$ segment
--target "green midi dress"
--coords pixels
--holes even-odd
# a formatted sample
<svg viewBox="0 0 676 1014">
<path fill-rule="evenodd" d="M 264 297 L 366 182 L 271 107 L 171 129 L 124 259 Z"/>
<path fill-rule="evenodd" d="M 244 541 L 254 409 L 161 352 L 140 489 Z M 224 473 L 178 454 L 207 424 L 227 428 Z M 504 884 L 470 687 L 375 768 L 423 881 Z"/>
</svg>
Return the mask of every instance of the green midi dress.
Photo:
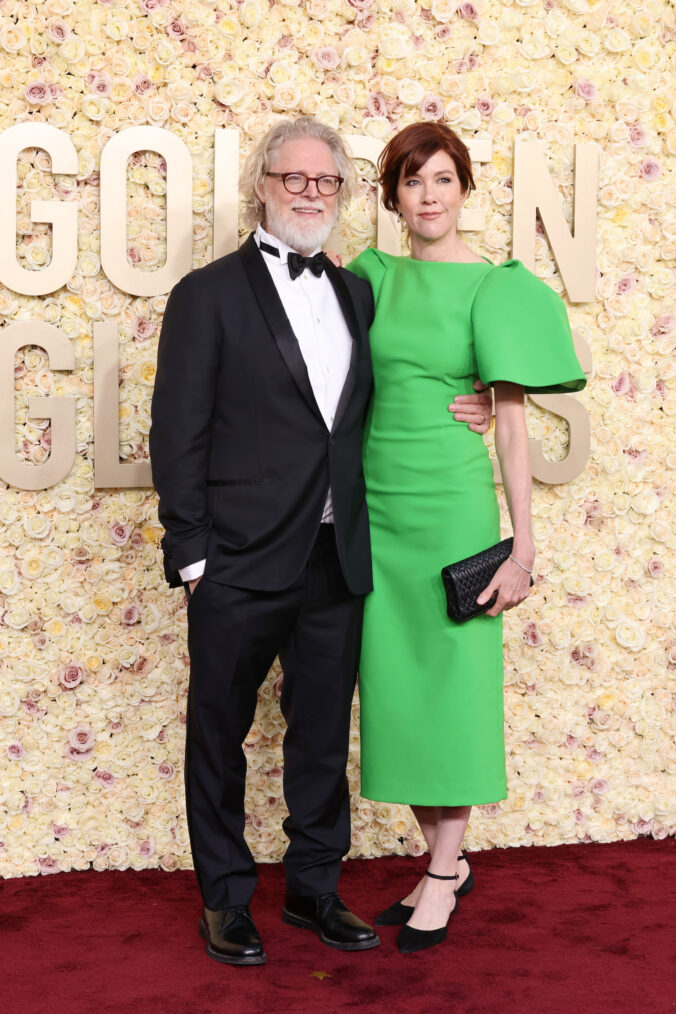
<svg viewBox="0 0 676 1014">
<path fill-rule="evenodd" d="M 445 565 L 489 547 L 500 539 L 499 515 L 491 464 L 483 439 L 447 411 L 455 395 L 472 392 L 473 381 L 510 381 L 539 392 L 578 391 L 586 380 L 575 354 L 565 307 L 558 295 L 515 260 L 503 264 L 422 262 L 369 249 L 348 266 L 372 285 L 376 309 L 370 337 L 375 387 L 365 429 L 364 468 L 372 544 L 374 591 L 366 598 L 360 671 L 362 794 L 370 799 L 421 805 L 469 805 L 496 801 L 506 797 L 502 673 L 502 617 L 481 616 L 459 625 L 448 619 L 440 570 Z"/>
</svg>

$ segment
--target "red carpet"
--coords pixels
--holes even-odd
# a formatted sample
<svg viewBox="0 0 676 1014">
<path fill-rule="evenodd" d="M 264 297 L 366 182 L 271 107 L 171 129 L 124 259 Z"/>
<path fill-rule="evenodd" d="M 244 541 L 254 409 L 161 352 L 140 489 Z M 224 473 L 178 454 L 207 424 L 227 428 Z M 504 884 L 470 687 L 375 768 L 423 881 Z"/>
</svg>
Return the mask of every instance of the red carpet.
<svg viewBox="0 0 676 1014">
<path fill-rule="evenodd" d="M 460 904 L 445 944 L 422 954 L 401 956 L 395 948 L 396 928 L 381 929 L 381 947 L 351 956 L 325 947 L 311 933 L 281 924 L 279 916 L 284 888 L 281 866 L 263 866 L 252 910 L 269 956 L 268 966 L 232 969 L 207 959 L 197 929 L 200 902 L 193 874 L 154 871 L 63 874 L 0 882 L 0 996 L 5 1014 L 257 1014 L 261 1012 L 323 1014 L 345 1011 L 474 1014 L 624 1014 L 676 1012 L 676 881 L 674 840 L 487 851 L 471 856 L 477 886 Z M 386 858 L 345 863 L 340 893 L 366 919 L 403 894 L 426 866 L 425 859 Z"/>
</svg>

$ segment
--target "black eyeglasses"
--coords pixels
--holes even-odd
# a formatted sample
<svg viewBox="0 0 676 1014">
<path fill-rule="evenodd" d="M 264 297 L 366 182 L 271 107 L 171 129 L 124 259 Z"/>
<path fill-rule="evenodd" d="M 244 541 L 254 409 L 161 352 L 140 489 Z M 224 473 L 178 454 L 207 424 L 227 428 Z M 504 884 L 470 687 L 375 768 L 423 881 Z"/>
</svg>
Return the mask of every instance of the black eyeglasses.
<svg viewBox="0 0 676 1014">
<path fill-rule="evenodd" d="M 287 192 L 294 194 L 301 194 L 306 190 L 310 182 L 314 182 L 319 193 L 324 196 L 331 196 L 336 195 L 344 181 L 343 177 L 332 175 L 323 175 L 316 177 L 310 177 L 303 173 L 297 172 L 280 173 L 276 172 L 267 172 L 265 175 L 281 179 L 283 185 Z"/>
</svg>

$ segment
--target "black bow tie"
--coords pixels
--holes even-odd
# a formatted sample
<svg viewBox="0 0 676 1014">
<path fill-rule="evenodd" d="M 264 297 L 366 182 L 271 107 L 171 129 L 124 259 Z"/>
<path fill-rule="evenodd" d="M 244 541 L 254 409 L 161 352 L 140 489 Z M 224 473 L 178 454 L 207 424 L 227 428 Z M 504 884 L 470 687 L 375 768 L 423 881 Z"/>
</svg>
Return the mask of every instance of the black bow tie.
<svg viewBox="0 0 676 1014">
<path fill-rule="evenodd" d="M 293 280 L 302 274 L 303 270 L 307 267 L 317 277 L 321 276 L 326 266 L 325 254 L 321 251 L 310 257 L 306 257 L 294 252 L 290 252 L 287 257 L 287 263 L 291 280 Z"/>
</svg>

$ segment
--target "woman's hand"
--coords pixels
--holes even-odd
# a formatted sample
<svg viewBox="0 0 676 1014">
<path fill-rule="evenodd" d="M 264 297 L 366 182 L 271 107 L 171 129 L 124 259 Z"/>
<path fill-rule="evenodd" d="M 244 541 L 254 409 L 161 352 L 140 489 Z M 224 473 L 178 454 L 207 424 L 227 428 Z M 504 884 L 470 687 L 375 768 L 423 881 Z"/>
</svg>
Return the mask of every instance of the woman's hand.
<svg viewBox="0 0 676 1014">
<path fill-rule="evenodd" d="M 485 614 L 489 616 L 497 616 L 501 611 L 512 608 L 528 597 L 530 590 L 530 574 L 511 559 L 507 559 L 498 569 L 491 582 L 480 594 L 477 598 L 477 603 L 482 605 L 491 599 L 494 593 L 498 593 L 497 599 L 491 608 Z M 528 560 L 528 564 L 532 566 L 532 560 Z M 528 565 L 524 561 L 524 566 Z"/>
</svg>

